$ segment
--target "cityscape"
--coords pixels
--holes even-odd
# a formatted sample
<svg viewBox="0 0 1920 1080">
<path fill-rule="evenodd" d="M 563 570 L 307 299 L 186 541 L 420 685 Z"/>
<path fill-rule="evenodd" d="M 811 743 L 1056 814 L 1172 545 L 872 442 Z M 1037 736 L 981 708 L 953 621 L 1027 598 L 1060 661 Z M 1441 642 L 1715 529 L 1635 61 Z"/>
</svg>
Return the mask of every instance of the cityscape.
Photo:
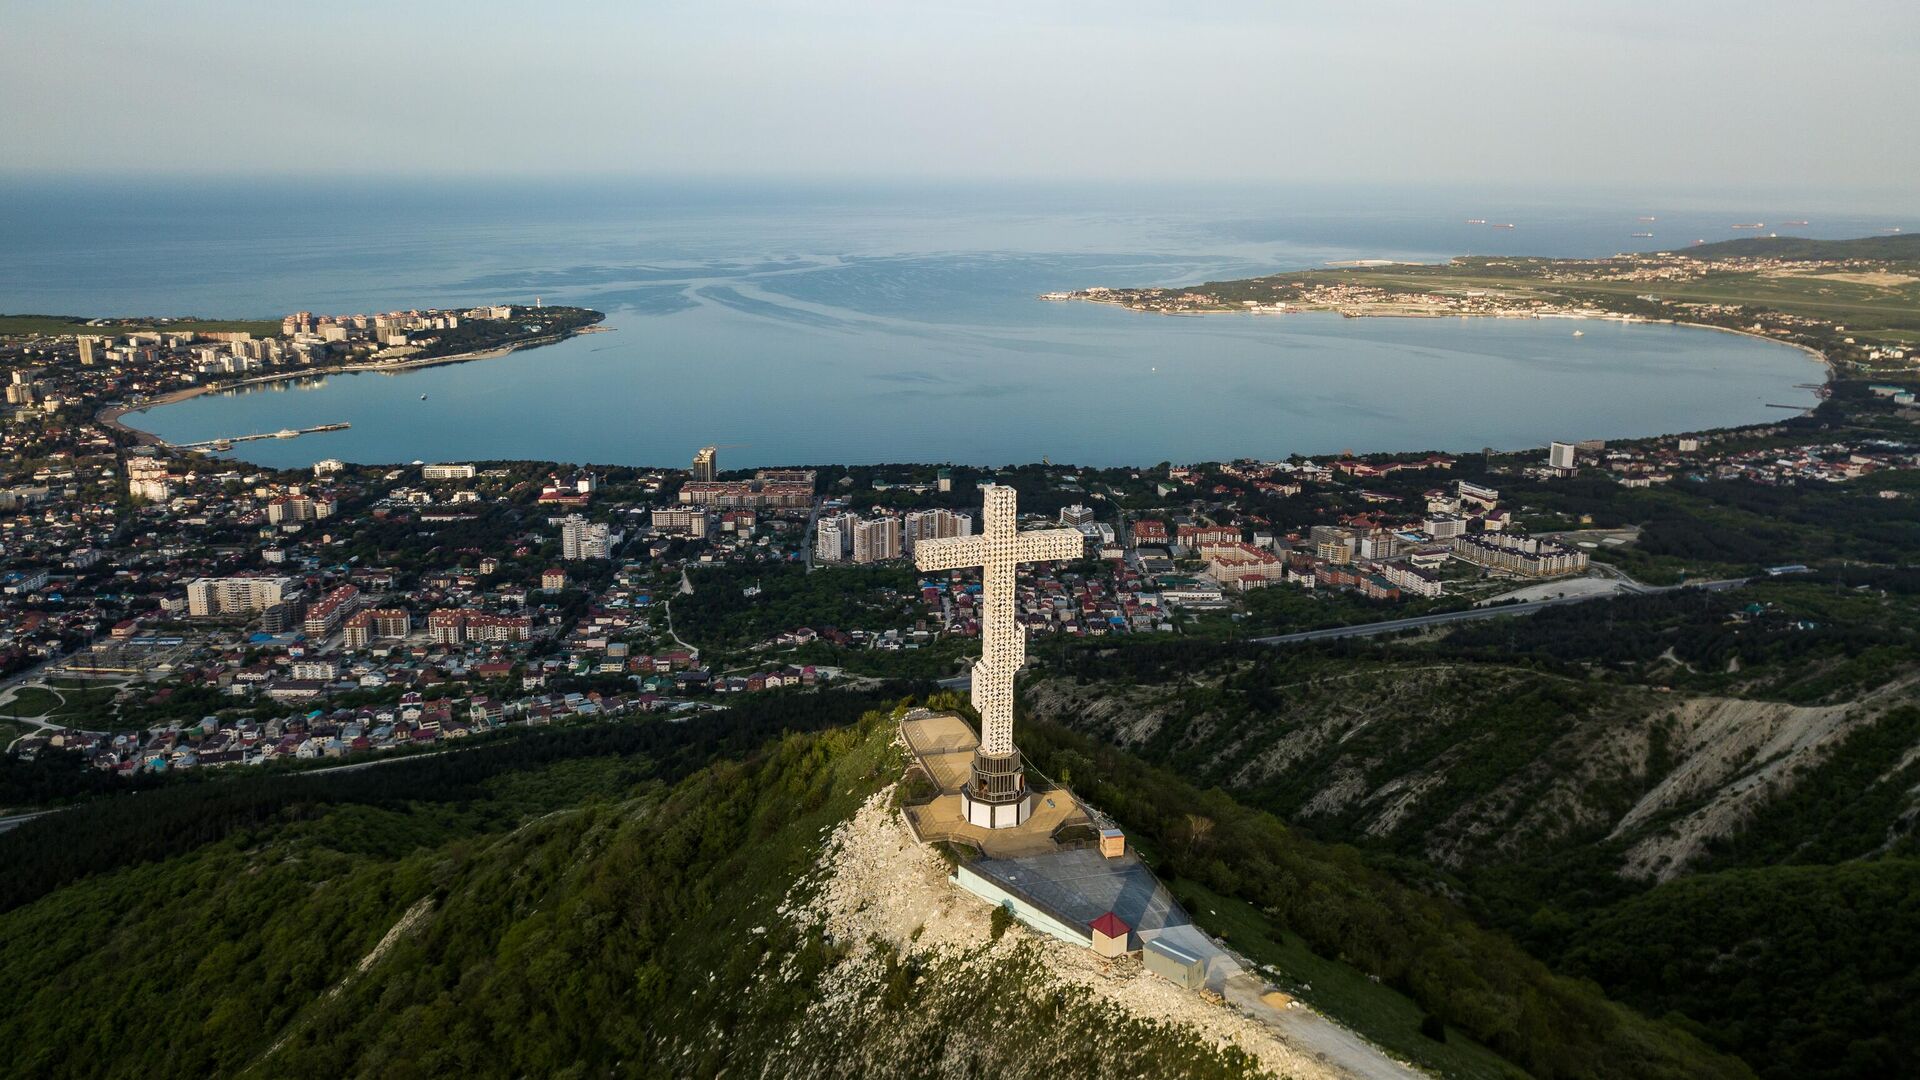
<svg viewBox="0 0 1920 1080">
<path fill-rule="evenodd" d="M 1873 1080 L 1920 1075 L 1920 211 L 1909 101 L 1920 8 L 1854 0 L 1822 5 L 1281 5 L 818 4 L 268 5 L 14 5 L 0 86 L 0 622 L 0 1079 L 873 1077 L 877 1080 Z"/>
</svg>

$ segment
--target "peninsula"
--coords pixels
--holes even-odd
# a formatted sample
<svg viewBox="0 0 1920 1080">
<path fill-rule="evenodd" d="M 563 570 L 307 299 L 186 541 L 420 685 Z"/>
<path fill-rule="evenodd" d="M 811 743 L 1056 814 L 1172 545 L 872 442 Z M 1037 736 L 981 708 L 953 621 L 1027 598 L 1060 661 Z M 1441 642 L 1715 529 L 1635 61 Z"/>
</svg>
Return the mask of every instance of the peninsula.
<svg viewBox="0 0 1920 1080">
<path fill-rule="evenodd" d="M 95 419 L 146 444 L 159 444 L 157 437 L 121 423 L 125 415 L 222 389 L 353 372 L 388 372 L 492 358 L 599 330 L 604 314 L 593 309 L 535 304 L 342 315 L 289 314 L 278 322 L 184 318 L 85 318 L 69 316 L 0 315 L 0 358 L 24 365 L 9 388 L 9 404 L 39 406 L 50 413 L 80 399 L 96 403 Z"/>
<path fill-rule="evenodd" d="M 1603 260 L 1464 255 L 1444 264 L 1364 263 L 1186 286 L 1113 288 L 1099 287 L 1043 294 L 1041 299 L 1112 304 L 1140 311 L 1179 315 L 1222 313 L 1274 315 L 1308 311 L 1335 311 L 1345 316 L 1560 318 L 1610 318 L 1695 324 L 1800 345 L 1838 368 L 1862 374 L 1906 368 L 1920 338 L 1920 234 L 1827 241 L 1774 237 L 1741 239 L 1675 251 L 1619 254 Z"/>
</svg>

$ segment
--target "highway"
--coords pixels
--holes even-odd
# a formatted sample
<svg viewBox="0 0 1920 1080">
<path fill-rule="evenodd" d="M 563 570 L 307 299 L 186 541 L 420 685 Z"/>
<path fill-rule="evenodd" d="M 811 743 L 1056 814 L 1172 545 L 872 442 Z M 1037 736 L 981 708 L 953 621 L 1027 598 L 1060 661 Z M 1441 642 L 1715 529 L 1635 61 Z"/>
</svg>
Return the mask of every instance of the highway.
<svg viewBox="0 0 1920 1080">
<path fill-rule="evenodd" d="M 1531 614 L 1550 607 L 1581 603 L 1623 595 L 1652 595 L 1683 590 L 1724 591 L 1745 584 L 1749 579 L 1735 578 L 1668 586 L 1637 586 L 1618 593 L 1599 593 L 1581 594 L 1496 606 L 1468 608 L 1464 610 L 1369 623 L 1247 639 L 1260 644 L 1281 645 L 1342 638 L 1373 636 L 1428 628 L 1452 623 Z"/>
<path fill-rule="evenodd" d="M 34 819 L 58 812 L 58 810 L 45 810 L 4 817 L 0 817 L 0 833 L 6 832 Z"/>
<path fill-rule="evenodd" d="M 1653 595 L 1684 590 L 1725 591 L 1746 584 L 1750 578 L 1733 578 L 1666 586 L 1651 586 L 1630 582 L 1619 592 L 1582 594 L 1375 622 L 1245 639 L 1256 644 L 1282 645 L 1356 637 L 1364 637 L 1418 630 L 1461 622 L 1528 615 L 1550 607 L 1580 603 L 1626 595 Z M 941 688 L 963 690 L 970 687 L 970 675 L 961 674 L 936 681 Z"/>
</svg>

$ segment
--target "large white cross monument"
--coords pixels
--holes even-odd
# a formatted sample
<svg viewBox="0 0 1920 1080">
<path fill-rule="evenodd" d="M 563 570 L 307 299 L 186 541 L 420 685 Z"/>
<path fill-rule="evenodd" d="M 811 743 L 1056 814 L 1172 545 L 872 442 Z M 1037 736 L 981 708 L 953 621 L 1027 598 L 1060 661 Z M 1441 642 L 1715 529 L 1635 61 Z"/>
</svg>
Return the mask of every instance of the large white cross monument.
<svg viewBox="0 0 1920 1080">
<path fill-rule="evenodd" d="M 971 700 L 981 720 L 981 741 L 972 765 L 972 780 L 961 790 L 963 809 L 969 823 L 988 828 L 1010 828 L 1026 822 L 1034 801 L 1024 782 L 1021 760 L 1012 738 L 1014 678 L 1025 661 L 1025 633 L 1014 615 L 1018 564 L 1079 558 L 1084 552 L 1084 536 L 1076 529 L 1055 529 L 1021 532 L 1016 529 L 1017 493 L 1010 485 L 984 486 L 983 531 L 981 535 L 920 540 L 915 545 L 915 563 L 922 572 L 983 567 L 982 606 L 982 655 L 971 671 Z"/>
</svg>

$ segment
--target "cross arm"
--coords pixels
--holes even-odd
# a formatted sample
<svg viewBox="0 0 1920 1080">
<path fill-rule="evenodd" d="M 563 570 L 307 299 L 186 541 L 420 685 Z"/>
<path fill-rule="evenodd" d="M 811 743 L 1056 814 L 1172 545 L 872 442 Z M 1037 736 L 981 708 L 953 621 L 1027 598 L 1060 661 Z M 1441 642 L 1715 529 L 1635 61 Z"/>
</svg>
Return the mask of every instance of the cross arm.
<svg viewBox="0 0 1920 1080">
<path fill-rule="evenodd" d="M 934 571 L 983 566 L 987 558 L 987 538 L 983 536 L 968 536 L 919 540 L 915 545 L 915 566 L 922 571 Z"/>
<path fill-rule="evenodd" d="M 1079 530 L 1062 529 L 1052 529 L 1017 533 L 1018 552 L 1017 557 L 1020 562 L 1072 560 L 1081 558 L 1085 550 L 1085 537 Z"/>
</svg>

